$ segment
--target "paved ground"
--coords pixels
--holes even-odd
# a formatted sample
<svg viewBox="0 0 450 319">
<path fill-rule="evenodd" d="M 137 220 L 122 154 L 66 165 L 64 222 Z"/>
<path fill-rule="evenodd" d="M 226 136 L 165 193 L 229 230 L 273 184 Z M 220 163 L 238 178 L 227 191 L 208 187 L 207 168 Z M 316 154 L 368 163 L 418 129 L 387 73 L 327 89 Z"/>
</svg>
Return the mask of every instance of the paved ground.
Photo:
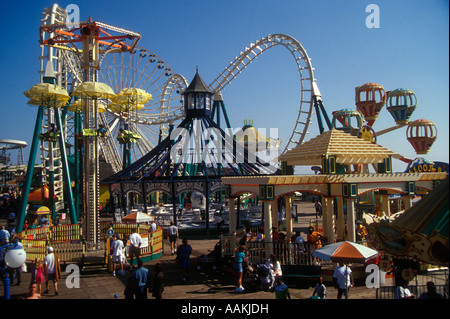
<svg viewBox="0 0 450 319">
<path fill-rule="evenodd" d="M 187 283 L 181 282 L 181 274 L 173 256 L 166 252 L 160 259 L 145 263 L 145 267 L 149 268 L 152 274 L 154 265 L 158 262 L 162 264 L 166 280 L 166 286 L 163 297 L 167 299 L 274 299 L 274 293 L 260 291 L 256 288 L 249 287 L 246 293 L 235 293 L 235 277 L 227 271 L 214 270 L 210 268 L 197 270 L 195 258 L 213 248 L 217 240 L 192 240 L 188 242 L 193 246 L 192 263 L 192 269 Z M 130 273 L 127 268 L 125 275 L 115 277 L 108 273 L 101 263 L 102 259 L 101 255 L 92 252 L 87 254 L 86 263 L 81 273 L 80 288 L 70 288 L 66 285 L 67 273 L 63 273 L 63 278 L 58 283 L 59 295 L 55 296 L 53 287 L 50 283 L 50 294 L 42 294 L 42 299 L 114 299 L 117 294 L 119 299 L 124 299 L 124 290 L 127 279 Z M 20 286 L 16 285 L 18 281 L 14 280 L 10 288 L 11 299 L 21 298 L 26 293 L 31 277 L 30 273 L 22 273 L 22 282 Z M 353 287 L 350 294 L 350 298 L 359 299 L 376 299 L 375 290 L 364 287 Z M 311 295 L 314 288 L 302 288 L 290 287 L 291 299 L 308 299 Z M 330 299 L 336 299 L 336 289 L 328 287 L 328 295 Z M 0 286 L 2 291 L 0 295 L 3 295 L 3 282 Z M 45 284 L 42 284 L 42 291 L 45 291 Z M 164 247 L 170 247 L 167 241 Z"/>
<path fill-rule="evenodd" d="M 214 270 L 209 268 L 197 270 L 195 261 L 197 257 L 213 249 L 218 240 L 214 239 L 210 240 L 190 240 L 189 244 L 193 247 L 192 260 L 192 269 L 187 283 L 181 282 L 181 273 L 170 252 L 170 246 L 168 242 L 164 241 L 165 252 L 160 259 L 148 262 L 144 265 L 153 273 L 154 265 L 158 262 L 162 263 L 166 281 L 166 286 L 163 295 L 164 299 L 179 299 L 194 301 L 213 299 L 218 300 L 251 300 L 255 301 L 275 299 L 274 294 L 249 288 L 245 293 L 235 293 L 235 276 L 225 271 Z M 86 256 L 86 264 L 82 271 L 79 288 L 68 288 L 66 281 L 68 274 L 64 272 L 62 280 L 58 281 L 59 295 L 55 296 L 53 288 L 50 284 L 50 293 L 41 295 L 43 300 L 82 300 L 91 299 L 114 300 L 117 294 L 117 299 L 124 299 L 125 284 L 130 273 L 127 268 L 126 275 L 114 277 L 102 266 L 102 252 L 88 252 Z M 351 287 L 349 299 L 365 300 L 376 299 L 376 290 L 361 286 Z M 31 277 L 30 273 L 22 273 L 22 283 L 18 287 L 15 280 L 10 288 L 11 299 L 20 299 L 26 292 Z M 313 291 L 312 287 L 306 287 L 290 286 L 291 299 L 309 299 Z M 301 221 L 295 224 L 295 228 L 303 233 L 312 216 L 310 211 L 305 213 Z M 327 290 L 329 299 L 336 299 L 337 291 L 330 285 Z M 0 299 L 4 298 L 3 290 L 5 286 L 0 281 Z M 45 290 L 44 284 L 41 291 Z M 393 282 L 387 282 L 388 286 Z"/>
</svg>

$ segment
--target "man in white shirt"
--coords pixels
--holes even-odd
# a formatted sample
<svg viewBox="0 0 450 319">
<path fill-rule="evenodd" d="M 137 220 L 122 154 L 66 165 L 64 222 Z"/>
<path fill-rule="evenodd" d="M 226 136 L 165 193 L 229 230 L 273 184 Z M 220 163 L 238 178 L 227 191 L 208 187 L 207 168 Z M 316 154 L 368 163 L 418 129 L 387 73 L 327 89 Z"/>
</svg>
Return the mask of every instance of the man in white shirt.
<svg viewBox="0 0 450 319">
<path fill-rule="evenodd" d="M 123 265 L 125 260 L 124 247 L 123 241 L 121 240 L 119 235 L 114 234 L 113 236 L 112 249 L 113 249 L 112 256 L 112 260 L 114 269 L 113 272 L 113 276 L 115 276 L 115 274 L 116 264 L 120 264 L 120 269 L 119 274 L 123 274 Z"/>
<path fill-rule="evenodd" d="M 415 299 L 415 295 L 412 294 L 409 289 L 406 282 L 404 282 L 404 283 L 396 288 L 395 299 Z"/>
<path fill-rule="evenodd" d="M 140 248 L 142 244 L 142 240 L 141 236 L 137 233 L 136 229 L 134 229 L 132 234 L 129 236 L 129 240 L 130 244 L 129 248 L 130 266 L 130 270 L 134 269 L 133 268 L 133 257 L 136 256 L 136 260 L 140 260 Z"/>
<path fill-rule="evenodd" d="M 179 237 L 177 227 L 175 226 L 173 221 L 171 221 L 170 225 L 168 228 L 168 233 L 169 239 L 171 246 L 171 253 L 172 255 L 175 254 L 177 247 L 177 241 Z"/>
<path fill-rule="evenodd" d="M 348 298 L 348 294 L 349 288 L 353 286 L 353 280 L 352 271 L 348 265 L 344 265 L 343 263 L 339 263 L 339 265 L 335 270 L 333 274 L 333 278 L 335 285 L 338 289 L 338 293 L 337 297 L 338 299 L 342 299 L 342 295 L 345 295 L 346 300 Z"/>
<path fill-rule="evenodd" d="M 55 295 L 58 295 L 58 291 L 57 282 L 59 276 L 58 272 L 59 268 L 59 262 L 57 258 L 53 252 L 53 248 L 52 247 L 48 247 L 48 253 L 44 258 L 44 272 L 46 275 L 46 289 L 44 292 L 44 294 L 49 292 L 49 281 L 52 280 L 55 291 Z"/>
</svg>

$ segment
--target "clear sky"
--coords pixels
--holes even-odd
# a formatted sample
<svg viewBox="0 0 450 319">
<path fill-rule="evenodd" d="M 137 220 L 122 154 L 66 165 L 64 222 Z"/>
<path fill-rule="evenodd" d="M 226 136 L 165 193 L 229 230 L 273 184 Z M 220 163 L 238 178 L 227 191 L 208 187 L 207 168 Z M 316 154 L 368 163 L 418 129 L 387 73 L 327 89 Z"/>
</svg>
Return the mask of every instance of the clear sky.
<svg viewBox="0 0 450 319">
<path fill-rule="evenodd" d="M 71 0 L 56 2 L 62 7 L 76 3 L 80 9 L 81 20 L 93 19 L 137 32 L 142 35 L 139 45 L 157 54 L 177 73 L 182 74 L 189 81 L 193 78 L 197 66 L 204 81 L 209 84 L 251 43 L 270 34 L 285 33 L 300 41 L 310 57 L 326 109 L 330 117 L 332 111 L 344 108 L 355 108 L 355 87 L 368 82 L 380 83 L 387 90 L 405 88 L 413 90 L 417 97 L 418 105 L 410 120 L 426 119 L 434 122 L 438 130 L 438 138 L 425 158 L 436 161 L 449 162 L 449 0 L 339 0 L 278 0 L 156 0 L 122 1 L 110 0 L 82 1 Z M 27 100 L 23 93 L 39 81 L 39 27 L 43 9 L 52 5 L 53 1 L 12 1 L 0 0 L 0 25 L 3 35 L 0 53 L 1 68 L 0 85 L 0 138 L 22 140 L 31 143 L 37 109 L 26 104 Z M 274 48 L 264 53 L 222 92 L 232 127 L 242 127 L 244 119 L 251 118 L 257 128 L 278 128 L 284 146 L 293 130 L 298 111 L 299 77 L 292 55 L 284 48 Z M 406 127 L 378 137 L 378 143 L 409 158 L 417 157 L 413 148 L 406 139 Z M 365 8 L 372 3 L 379 7 L 380 28 L 366 28 L 366 18 L 370 14 Z M 385 107 L 373 127 L 377 131 L 394 126 L 395 121 Z M 306 141 L 320 133 L 314 116 Z M 405 171 L 406 163 L 394 160 L 394 171 Z M 25 150 L 25 162 L 28 158 L 28 146 Z"/>
</svg>

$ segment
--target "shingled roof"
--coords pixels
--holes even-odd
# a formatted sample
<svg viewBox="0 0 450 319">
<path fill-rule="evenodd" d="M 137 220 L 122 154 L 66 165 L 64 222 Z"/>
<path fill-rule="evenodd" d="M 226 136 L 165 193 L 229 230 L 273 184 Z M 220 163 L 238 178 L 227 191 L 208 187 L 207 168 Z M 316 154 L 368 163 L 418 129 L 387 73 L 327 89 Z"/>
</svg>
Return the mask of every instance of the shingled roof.
<svg viewBox="0 0 450 319">
<path fill-rule="evenodd" d="M 279 156 L 280 161 L 286 161 L 288 165 L 294 166 L 297 165 L 322 165 L 322 157 L 336 156 L 336 163 L 348 165 L 355 164 L 369 164 L 382 163 L 384 159 L 390 156 L 399 159 L 404 157 L 384 147 L 357 137 L 336 129 L 332 129 L 308 141 L 298 145 L 294 148 Z"/>
</svg>

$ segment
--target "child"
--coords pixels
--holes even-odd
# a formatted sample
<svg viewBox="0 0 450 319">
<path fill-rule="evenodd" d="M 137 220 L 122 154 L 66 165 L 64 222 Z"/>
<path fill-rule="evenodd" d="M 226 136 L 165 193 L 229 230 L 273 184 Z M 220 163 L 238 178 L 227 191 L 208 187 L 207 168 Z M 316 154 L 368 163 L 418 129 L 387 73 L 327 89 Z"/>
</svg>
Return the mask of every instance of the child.
<svg viewBox="0 0 450 319">
<path fill-rule="evenodd" d="M 38 288 L 38 293 L 41 294 L 41 285 L 44 281 L 44 273 L 43 266 L 41 262 L 37 257 L 32 264 L 32 268 L 31 273 L 32 274 L 31 283 L 36 283 Z"/>
<path fill-rule="evenodd" d="M 323 283 L 323 278 L 321 277 L 320 276 L 319 281 L 316 285 L 313 293 L 312 296 L 313 298 L 317 293 L 317 296 L 321 299 L 327 299 L 326 287 L 325 286 Z"/>
</svg>

